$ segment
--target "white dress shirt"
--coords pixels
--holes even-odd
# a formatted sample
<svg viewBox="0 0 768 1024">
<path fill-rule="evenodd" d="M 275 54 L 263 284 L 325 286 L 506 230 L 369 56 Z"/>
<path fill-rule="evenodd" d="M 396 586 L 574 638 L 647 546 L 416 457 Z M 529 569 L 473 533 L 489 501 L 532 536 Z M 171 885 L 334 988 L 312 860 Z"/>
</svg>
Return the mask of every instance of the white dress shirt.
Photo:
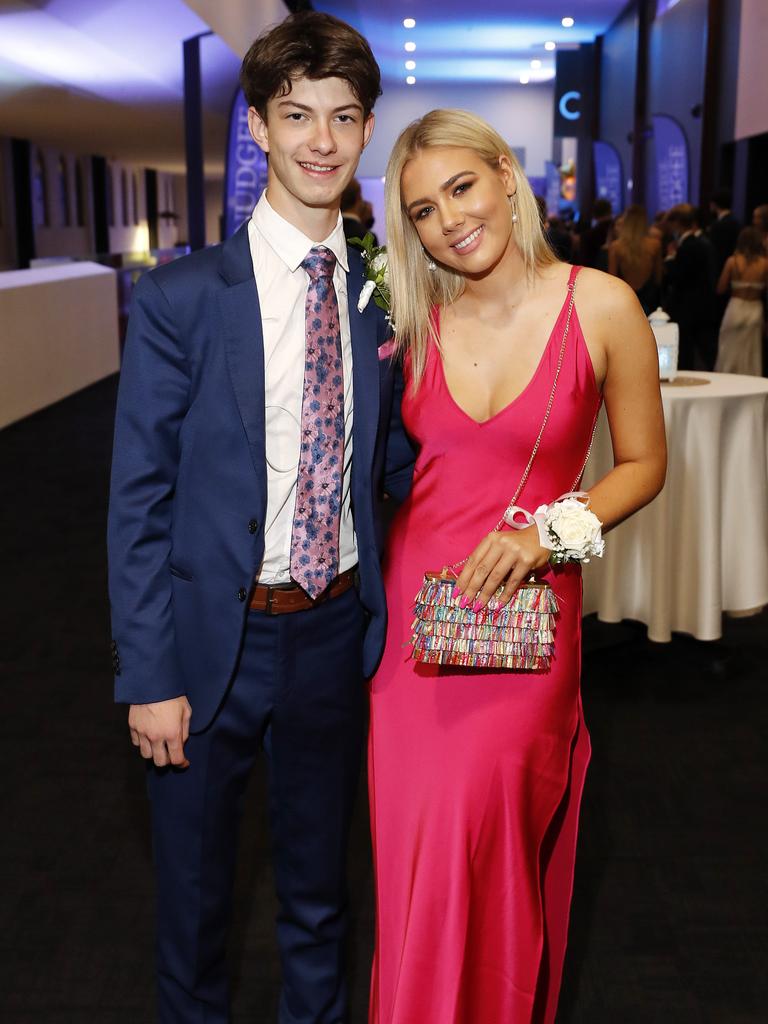
<svg viewBox="0 0 768 1024">
<path fill-rule="evenodd" d="M 305 357 L 305 301 L 310 279 L 301 264 L 313 246 L 322 245 L 334 253 L 337 259 L 333 280 L 338 302 L 343 361 L 345 434 L 339 550 L 340 556 L 339 573 L 357 563 L 357 547 L 351 511 L 351 476 L 353 403 L 351 338 L 347 299 L 348 255 L 340 214 L 335 228 L 325 240 L 317 244 L 273 210 L 264 192 L 258 202 L 248 226 L 250 248 L 259 297 L 264 344 L 267 481 L 268 485 L 264 559 L 256 580 L 266 584 L 289 582 L 290 578 L 290 549 L 300 452 L 300 429 Z"/>
</svg>

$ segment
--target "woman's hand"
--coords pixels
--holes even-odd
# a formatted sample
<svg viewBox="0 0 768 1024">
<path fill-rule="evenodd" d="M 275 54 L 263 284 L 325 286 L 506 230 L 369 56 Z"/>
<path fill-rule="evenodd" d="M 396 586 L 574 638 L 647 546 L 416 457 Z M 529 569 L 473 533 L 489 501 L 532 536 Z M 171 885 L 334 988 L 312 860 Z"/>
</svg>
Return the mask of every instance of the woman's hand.
<svg viewBox="0 0 768 1024">
<path fill-rule="evenodd" d="M 462 594 L 462 607 L 472 604 L 475 611 L 485 607 L 503 582 L 505 588 L 496 600 L 500 608 L 508 603 L 519 586 L 531 572 L 546 565 L 551 552 L 540 545 L 538 531 L 534 525 L 522 530 L 491 532 L 477 546 L 467 560 L 454 588 L 454 595 Z"/>
</svg>

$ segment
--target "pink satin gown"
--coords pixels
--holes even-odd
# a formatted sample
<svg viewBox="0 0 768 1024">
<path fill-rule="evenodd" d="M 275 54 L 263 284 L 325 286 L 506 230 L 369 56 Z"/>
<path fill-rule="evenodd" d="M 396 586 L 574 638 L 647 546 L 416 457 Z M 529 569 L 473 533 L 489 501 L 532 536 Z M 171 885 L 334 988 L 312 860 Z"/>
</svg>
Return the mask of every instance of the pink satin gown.
<svg viewBox="0 0 768 1024">
<path fill-rule="evenodd" d="M 407 429 L 420 446 L 411 495 L 398 512 L 390 536 L 385 572 L 390 624 L 383 662 L 371 685 L 369 781 L 376 884 L 377 926 L 369 1024 L 518 1024 L 554 1021 L 566 944 L 580 800 L 591 748 L 580 701 L 581 574 L 576 564 L 545 573 L 559 600 L 553 662 L 547 672 L 485 671 L 421 665 L 410 658 L 409 640 L 413 606 L 424 572 L 464 558 L 498 521 L 522 475 L 543 418 L 559 354 L 568 305 L 567 297 L 537 369 L 523 393 L 491 419 L 479 424 L 457 405 L 447 387 L 438 351 L 432 347 L 421 387 L 414 395 L 408 388 L 402 409 Z M 562 370 L 550 418 L 528 481 L 518 504 L 531 511 L 569 491 L 584 459 L 601 399 L 574 305 Z"/>
</svg>

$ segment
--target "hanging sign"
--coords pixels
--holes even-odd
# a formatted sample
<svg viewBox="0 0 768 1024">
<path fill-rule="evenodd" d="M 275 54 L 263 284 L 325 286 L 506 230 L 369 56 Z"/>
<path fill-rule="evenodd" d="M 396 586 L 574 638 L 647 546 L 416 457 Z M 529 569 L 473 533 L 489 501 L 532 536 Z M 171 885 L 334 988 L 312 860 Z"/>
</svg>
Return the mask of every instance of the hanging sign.
<svg viewBox="0 0 768 1024">
<path fill-rule="evenodd" d="M 266 155 L 252 140 L 248 127 L 248 104 L 242 91 L 238 89 L 231 107 L 226 164 L 224 206 L 224 238 L 230 238 L 245 219 L 249 217 L 267 183 L 267 164 Z"/>
<path fill-rule="evenodd" d="M 653 169 L 655 180 L 656 211 L 669 209 L 677 204 L 689 202 L 689 161 L 687 140 L 681 125 L 672 117 L 665 115 L 652 116 L 654 156 Z"/>
</svg>

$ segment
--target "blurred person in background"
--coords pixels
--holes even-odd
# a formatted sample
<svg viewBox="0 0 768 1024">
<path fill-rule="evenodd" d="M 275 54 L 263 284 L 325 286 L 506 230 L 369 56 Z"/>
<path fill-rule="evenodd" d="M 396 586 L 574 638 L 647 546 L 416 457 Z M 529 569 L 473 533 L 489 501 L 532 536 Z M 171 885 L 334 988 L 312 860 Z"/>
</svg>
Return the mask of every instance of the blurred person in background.
<svg viewBox="0 0 768 1024">
<path fill-rule="evenodd" d="M 718 189 L 713 195 L 710 202 L 710 210 L 715 218 L 708 228 L 707 234 L 714 248 L 716 260 L 715 269 L 719 278 L 726 261 L 734 252 L 741 227 L 741 223 L 733 214 L 731 208 L 732 199 L 730 189 Z"/>
<path fill-rule="evenodd" d="M 763 245 L 768 255 L 768 204 L 763 204 L 756 207 L 753 212 L 752 221 L 752 225 L 760 231 L 763 241 Z"/>
<path fill-rule="evenodd" d="M 666 225 L 672 235 L 664 262 L 664 307 L 674 321 L 679 324 L 680 346 L 679 365 L 681 369 L 713 369 L 717 347 L 717 313 L 715 297 L 714 252 L 712 245 L 700 232 L 697 210 L 691 204 L 678 204 L 667 213 Z"/>
<path fill-rule="evenodd" d="M 535 199 L 543 232 L 546 240 L 558 259 L 567 263 L 573 263 L 574 243 L 573 235 L 564 222 L 560 218 L 548 216 L 546 201 L 542 196 L 536 195 Z"/>
<path fill-rule="evenodd" d="M 363 203 L 361 185 L 357 179 L 353 178 L 345 188 L 341 197 L 341 211 L 345 238 L 363 238 L 366 232 L 362 209 Z"/>
<path fill-rule="evenodd" d="M 594 202 L 593 211 L 592 226 L 585 230 L 581 236 L 579 244 L 579 262 L 584 266 L 603 270 L 607 270 L 607 252 L 605 248 L 613 222 L 612 208 L 609 200 L 602 198 Z"/>
<path fill-rule="evenodd" d="M 625 280 L 635 292 L 647 316 L 658 306 L 662 276 L 662 257 L 661 240 L 648 234 L 648 222 L 645 207 L 634 203 L 616 220 L 616 238 L 609 244 L 608 267 L 610 273 Z"/>
<path fill-rule="evenodd" d="M 735 253 L 726 260 L 717 287 L 718 294 L 725 295 L 730 291 L 730 297 L 720 329 L 716 371 L 762 376 L 763 303 L 768 283 L 768 262 L 761 233 L 756 227 L 745 227 L 739 233 Z"/>
<path fill-rule="evenodd" d="M 379 246 L 378 238 L 373 229 L 375 222 L 375 217 L 372 203 L 364 198 L 360 206 L 361 215 L 366 233 L 370 233 L 373 237 L 374 245 Z"/>
</svg>

